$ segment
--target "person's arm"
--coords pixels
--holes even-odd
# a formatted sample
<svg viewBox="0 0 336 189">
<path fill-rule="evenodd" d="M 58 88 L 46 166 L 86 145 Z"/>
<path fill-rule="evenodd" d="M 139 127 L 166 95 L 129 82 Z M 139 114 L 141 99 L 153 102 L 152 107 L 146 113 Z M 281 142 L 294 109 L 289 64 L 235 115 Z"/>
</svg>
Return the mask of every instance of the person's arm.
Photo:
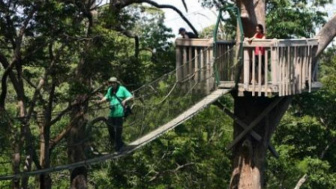
<svg viewBox="0 0 336 189">
<path fill-rule="evenodd" d="M 122 106 L 125 106 L 129 100 L 130 101 L 133 100 L 133 96 L 124 86 L 123 88 L 123 94 L 125 98 L 121 103 L 122 103 Z"/>
<path fill-rule="evenodd" d="M 96 101 L 96 104 L 100 104 L 107 101 L 107 97 L 105 96 L 99 100 Z"/>
<path fill-rule="evenodd" d="M 100 100 L 96 100 L 95 102 L 96 104 L 100 104 L 109 100 L 108 96 L 109 98 L 110 89 L 110 87 L 107 91 L 107 92 L 104 96 L 100 93 L 98 93 L 98 95 L 101 99 Z"/>
<path fill-rule="evenodd" d="M 128 103 L 126 102 L 133 100 L 133 96 L 131 96 L 126 98 L 122 101 L 122 105 L 124 106 Z"/>
<path fill-rule="evenodd" d="M 250 42 L 252 42 L 253 39 L 257 39 L 256 38 L 257 33 L 255 34 L 254 35 L 254 36 L 250 38 L 248 38 L 246 39 Z"/>
<path fill-rule="evenodd" d="M 189 37 L 186 32 L 183 36 L 184 39 L 189 39 Z"/>
<path fill-rule="evenodd" d="M 245 40 L 249 43 L 251 43 L 254 36 L 250 38 L 249 37 L 245 37 L 244 40 Z"/>
</svg>

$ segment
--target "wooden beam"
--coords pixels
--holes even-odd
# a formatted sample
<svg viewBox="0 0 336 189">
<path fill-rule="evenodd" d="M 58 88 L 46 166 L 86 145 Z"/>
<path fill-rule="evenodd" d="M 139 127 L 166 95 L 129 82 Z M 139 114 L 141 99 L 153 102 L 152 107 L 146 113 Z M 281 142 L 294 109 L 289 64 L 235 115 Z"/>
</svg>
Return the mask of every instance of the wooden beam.
<svg viewBox="0 0 336 189">
<path fill-rule="evenodd" d="M 250 132 L 253 128 L 254 127 L 271 111 L 283 98 L 280 97 L 276 99 L 258 116 L 254 121 L 251 122 L 251 123 L 245 130 L 238 135 L 232 143 L 227 146 L 227 150 L 232 149 L 232 147 L 238 143 L 246 134 Z"/>
<path fill-rule="evenodd" d="M 229 116 L 244 129 L 245 129 L 249 126 L 244 122 L 242 121 L 236 116 L 226 108 L 224 107 L 222 110 Z M 251 129 L 251 133 L 250 133 L 254 139 L 255 137 L 255 139 L 260 142 L 262 138 L 259 134 L 252 130 Z"/>
<path fill-rule="evenodd" d="M 220 104 L 220 107 L 221 105 L 223 111 L 229 116 L 244 129 L 245 129 L 249 126 L 244 122 L 242 121 L 230 111 L 226 108 L 220 103 L 219 102 L 216 104 Z M 277 158 L 279 158 L 279 155 L 276 151 L 274 147 L 270 144 L 268 144 L 268 148 L 273 155 Z M 262 138 L 259 134 L 252 130 L 251 129 L 251 133 L 250 133 L 252 137 L 256 139 L 256 140 L 260 142 Z"/>
</svg>

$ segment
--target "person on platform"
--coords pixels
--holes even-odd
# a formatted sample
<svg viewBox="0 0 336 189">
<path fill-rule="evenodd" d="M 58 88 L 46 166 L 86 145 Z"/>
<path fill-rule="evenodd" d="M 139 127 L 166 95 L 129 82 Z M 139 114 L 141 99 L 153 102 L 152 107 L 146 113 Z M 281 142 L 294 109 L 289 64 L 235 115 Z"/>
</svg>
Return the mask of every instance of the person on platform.
<svg viewBox="0 0 336 189">
<path fill-rule="evenodd" d="M 261 72 L 262 78 L 260 78 L 262 84 L 263 82 L 264 84 L 265 66 L 265 59 L 264 54 L 265 56 L 265 51 L 264 47 L 262 47 L 256 46 L 254 51 L 255 53 L 255 75 L 257 76 L 258 71 L 258 67 L 261 66 Z M 266 37 L 264 31 L 263 25 L 259 24 L 256 27 L 256 32 L 252 38 L 246 38 L 246 40 L 250 43 L 255 39 L 265 39 Z M 253 78 L 252 78 L 251 83 L 253 83 L 257 81 Z M 250 69 L 252 72 L 252 65 L 251 63 Z M 259 60 L 261 60 L 261 65 L 259 64 Z M 252 74 L 250 71 L 250 77 L 252 77 Z"/>
<path fill-rule="evenodd" d="M 190 32 L 188 32 L 184 29 L 186 28 L 181 28 L 179 29 L 179 33 L 182 37 L 182 38 L 186 39 L 197 38 L 197 37 L 194 33 Z"/>
</svg>

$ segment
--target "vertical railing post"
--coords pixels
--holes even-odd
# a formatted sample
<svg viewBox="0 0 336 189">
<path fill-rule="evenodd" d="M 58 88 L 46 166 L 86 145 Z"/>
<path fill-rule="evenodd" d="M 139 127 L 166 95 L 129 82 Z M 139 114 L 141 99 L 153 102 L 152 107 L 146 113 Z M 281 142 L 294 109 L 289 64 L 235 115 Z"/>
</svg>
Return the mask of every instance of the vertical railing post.
<svg viewBox="0 0 336 189">
<path fill-rule="evenodd" d="M 273 42 L 273 46 L 271 48 L 271 63 L 270 61 L 271 67 L 271 84 L 274 85 L 278 85 L 279 83 L 278 76 L 279 78 L 279 67 L 278 52 L 278 44 L 276 39 L 274 39 Z"/>
<path fill-rule="evenodd" d="M 308 73 L 309 71 L 308 76 L 308 82 L 309 92 L 311 92 L 312 78 L 312 58 L 313 58 L 312 54 L 313 56 L 312 49 L 313 51 L 312 46 L 309 45 L 308 48 L 308 61 L 309 59 L 308 66 Z"/>
<path fill-rule="evenodd" d="M 210 76 L 214 76 L 214 69 L 213 71 L 214 65 L 213 51 L 213 47 L 212 49 L 210 45 L 209 49 L 210 48 L 208 51 L 209 53 L 208 58 L 209 62 L 208 67 L 209 70 L 208 75 L 208 85 L 209 89 L 208 94 L 213 88 L 215 83 L 214 82 L 215 80 L 213 79 L 215 78 Z"/>
<path fill-rule="evenodd" d="M 268 76 L 269 70 L 268 72 L 269 55 L 268 55 L 269 50 L 268 48 L 265 52 L 264 63 L 264 76 L 263 81 L 264 79 L 263 83 L 264 81 L 264 95 L 267 96 L 268 96 Z"/>
<path fill-rule="evenodd" d="M 182 62 L 181 59 L 182 58 L 181 55 L 181 47 L 177 46 L 176 47 L 176 77 L 178 82 L 182 80 L 181 69 Z"/>
<path fill-rule="evenodd" d="M 244 90 L 248 90 L 250 79 L 250 61 L 249 52 L 248 48 L 244 48 L 244 75 L 243 74 L 244 82 Z"/>
</svg>

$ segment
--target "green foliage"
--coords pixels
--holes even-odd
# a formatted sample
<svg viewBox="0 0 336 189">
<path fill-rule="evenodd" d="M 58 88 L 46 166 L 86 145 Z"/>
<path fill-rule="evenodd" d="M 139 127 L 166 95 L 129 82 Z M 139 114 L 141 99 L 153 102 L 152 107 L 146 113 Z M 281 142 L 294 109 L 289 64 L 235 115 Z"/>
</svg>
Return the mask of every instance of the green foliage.
<svg viewBox="0 0 336 189">
<path fill-rule="evenodd" d="M 218 188 L 229 185 L 230 165 L 229 155 L 224 146 L 231 140 L 232 135 L 231 122 L 229 118 L 222 113 L 217 107 L 211 107 L 205 110 L 194 118 L 147 145 L 140 150 L 135 152 L 131 157 L 127 157 L 111 163 L 110 175 L 111 179 L 111 187 L 126 188 L 200 188 L 206 187 L 213 188 Z M 216 158 L 208 158 L 210 156 Z"/>
<path fill-rule="evenodd" d="M 9 140 L 9 139 L 11 131 L 11 122 L 10 118 L 6 114 L 6 112 L 0 110 L 0 118 L 1 116 L 0 125 L 0 152 L 5 152 L 6 148 L 8 148 L 9 145 L 10 147 Z"/>
<path fill-rule="evenodd" d="M 50 141 L 60 135 L 67 127 L 71 121 L 71 115 L 59 114 L 77 99 L 78 95 L 87 94 L 112 75 L 116 76 L 131 90 L 168 72 L 175 69 L 175 49 L 169 38 L 173 37 L 171 29 L 164 26 L 164 14 L 160 9 L 139 5 L 112 12 L 107 6 L 100 8 L 98 16 L 93 21 L 93 26 L 89 29 L 84 7 L 71 1 L 58 1 L 52 0 L 40 2 L 21 1 L 9 8 L 1 4 L 0 10 L 0 52 L 2 65 L 4 57 L 10 63 L 16 55 L 14 50 L 16 35 L 18 30 L 33 8 L 37 8 L 25 31 L 22 44 L 19 49 L 23 74 L 24 100 L 27 109 L 32 102 L 36 87 L 45 73 L 48 73 L 44 85 L 39 92 L 29 125 L 35 150 L 40 158 L 40 146 L 43 142 L 39 137 L 50 131 Z M 216 107 L 212 106 L 185 123 L 131 155 L 113 162 L 103 163 L 89 167 L 89 186 L 93 188 L 222 188 L 229 185 L 231 169 L 230 154 L 224 148 L 232 139 L 232 120 Z M 336 150 L 333 142 L 336 136 L 335 125 L 335 70 L 336 61 L 333 46 L 322 59 L 321 74 L 325 89 L 311 95 L 303 95 L 295 99 L 292 107 L 276 133 L 273 143 L 280 154 L 280 159 L 269 158 L 268 188 L 293 188 L 302 175 L 308 174 L 308 179 L 302 188 L 335 188 Z M 303 1 L 284 1 L 272 0 L 267 3 L 267 13 L 268 37 L 310 37 L 317 27 L 324 23 L 324 13 L 317 8 L 332 1 L 313 1 L 311 5 Z M 17 95 L 13 86 L 14 82 L 8 79 L 8 93 L 6 99 L 6 110 L 0 114 L 0 149 L 1 175 L 12 174 L 12 145 L 22 140 L 22 125 L 17 119 Z M 149 116 L 144 118 L 148 125 L 146 132 L 177 115 L 183 110 L 198 101 L 205 94 L 179 96 L 186 90 L 177 90 L 173 99 L 161 97 L 170 92 L 175 75 L 169 80 L 158 84 L 157 95 L 146 99 L 149 104 L 160 105 L 148 108 Z M 68 151 L 74 147 L 69 146 L 64 138 L 50 152 L 50 166 L 69 164 Z M 51 173 L 53 184 L 52 188 L 69 188 L 69 171 Z M 233 15 L 221 28 L 226 36 L 234 36 L 235 19 Z M 139 136 L 136 127 L 130 127 L 131 123 L 127 120 L 124 135 L 127 142 Z M 121 33 L 121 29 L 139 37 L 139 55 L 136 54 L 134 38 L 130 38 Z M 220 100 L 228 107 L 233 107 L 233 101 L 228 97 L 224 97 Z M 106 145 L 107 132 L 105 127 L 98 141 Z M 90 110 L 91 116 L 106 114 L 106 110 Z M 0 188 L 9 188 L 10 182 L 5 181 L 0 183 Z M 19 76 L 20 68 L 13 66 L 13 76 Z M 43 121 L 55 120 L 60 116 L 56 123 L 47 126 Z M 34 188 L 38 185 L 31 177 L 29 187 Z M 204 6 L 213 6 L 213 1 L 203 0 Z M 23 160 L 27 154 L 26 149 L 19 149 Z M 212 27 L 204 31 L 204 36 L 212 34 Z M 48 115 L 48 106 L 52 107 L 52 114 Z M 215 1 L 222 5 L 228 1 Z M 1 78 L 4 69 L 0 69 Z M 149 93 L 153 95 L 154 91 L 145 91 Z M 30 141 L 24 141 L 24 147 Z M 23 163 L 19 167 L 23 171 Z"/>
<path fill-rule="evenodd" d="M 335 187 L 333 180 L 335 179 L 335 174 L 332 165 L 334 161 L 326 156 L 321 161 L 321 153 L 324 153 L 325 148 L 329 143 L 329 132 L 313 119 L 309 116 L 296 118 L 287 114 L 281 124 L 276 131 L 273 141 L 277 146 L 276 148 L 280 155 L 280 159 L 270 158 L 268 164 L 268 179 L 269 187 L 272 188 L 276 186 L 293 187 L 304 174 L 308 174 L 308 179 L 304 185 L 308 188 L 331 188 Z"/>
<path fill-rule="evenodd" d="M 266 2 L 266 18 L 267 34 L 267 38 L 299 38 L 304 37 L 308 38 L 313 36 L 315 34 L 316 28 L 320 27 L 327 21 L 325 21 L 327 13 L 324 9 L 324 7 L 331 5 L 333 1 L 331 0 L 305 1 L 307 0 L 271 0 Z M 227 6 L 227 3 L 232 3 L 231 1 L 225 0 L 202 0 L 201 2 L 203 6 L 208 7 L 212 7 L 216 6 L 218 8 Z M 225 27 L 228 31 L 231 31 L 230 36 L 234 37 L 235 35 L 231 32 L 235 30 L 236 25 L 235 22 L 235 16 L 231 13 L 228 23 Z"/>
<path fill-rule="evenodd" d="M 161 76 L 162 75 L 175 69 L 175 50 L 172 43 L 169 39 L 173 37 L 172 30 L 164 25 L 164 20 L 165 18 L 163 10 L 145 6 L 136 6 L 137 14 L 139 18 L 137 21 L 135 26 L 132 30 L 139 35 L 140 39 L 140 54 L 139 58 L 142 63 L 142 76 L 147 76 L 143 78 L 145 82 L 149 82 Z M 150 75 L 145 73 L 152 73 Z"/>
<path fill-rule="evenodd" d="M 315 2 L 320 2 L 312 5 L 305 0 L 298 0 L 294 1 L 288 0 L 271 0 L 267 2 L 267 14 L 266 18 L 267 34 L 267 38 L 297 38 L 304 37 L 308 38 L 314 36 L 316 28 L 322 26 L 325 22 L 325 18 L 328 14 L 324 11 L 320 11 L 320 7 L 326 6 L 328 2 L 320 1 Z"/>
</svg>

